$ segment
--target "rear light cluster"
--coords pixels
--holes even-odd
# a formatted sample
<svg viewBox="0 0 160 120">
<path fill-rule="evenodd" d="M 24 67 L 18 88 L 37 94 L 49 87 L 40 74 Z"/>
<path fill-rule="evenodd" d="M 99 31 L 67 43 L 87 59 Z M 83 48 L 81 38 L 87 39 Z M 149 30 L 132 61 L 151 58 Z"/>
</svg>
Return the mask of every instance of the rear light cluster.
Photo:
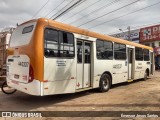
<svg viewBox="0 0 160 120">
<path fill-rule="evenodd" d="M 28 80 L 29 83 L 33 81 L 34 79 L 34 72 L 32 66 L 30 64 L 29 73 L 29 82 Z"/>
</svg>

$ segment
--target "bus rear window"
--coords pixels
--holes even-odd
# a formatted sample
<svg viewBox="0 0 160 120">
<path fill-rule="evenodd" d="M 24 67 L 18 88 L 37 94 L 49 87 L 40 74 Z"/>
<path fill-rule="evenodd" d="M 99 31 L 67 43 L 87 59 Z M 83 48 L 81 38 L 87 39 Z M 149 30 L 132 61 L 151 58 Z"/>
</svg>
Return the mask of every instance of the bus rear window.
<svg viewBox="0 0 160 120">
<path fill-rule="evenodd" d="M 23 34 L 27 33 L 32 32 L 34 25 L 30 25 L 32 26 L 25 27 L 22 32 L 22 34 Z"/>
</svg>

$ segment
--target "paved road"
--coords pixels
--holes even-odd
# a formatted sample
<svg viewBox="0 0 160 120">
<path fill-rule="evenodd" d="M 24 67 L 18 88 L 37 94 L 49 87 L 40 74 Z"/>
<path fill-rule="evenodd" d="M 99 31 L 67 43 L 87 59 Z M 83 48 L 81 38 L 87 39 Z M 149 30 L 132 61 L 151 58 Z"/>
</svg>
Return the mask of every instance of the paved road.
<svg viewBox="0 0 160 120">
<path fill-rule="evenodd" d="M 160 111 L 160 71 L 156 71 L 154 76 L 153 76 L 149 79 L 146 81 L 140 80 L 127 84 L 129 83 L 117 84 L 119 85 L 114 85 L 110 91 L 105 93 L 99 93 L 96 89 L 78 93 L 73 94 L 57 95 L 48 96 L 40 97 L 28 95 L 24 93 L 20 92 L 16 92 L 16 93 L 11 95 L 7 95 L 3 94 L 0 90 L 0 111 L 54 111 L 106 111 Z"/>
</svg>

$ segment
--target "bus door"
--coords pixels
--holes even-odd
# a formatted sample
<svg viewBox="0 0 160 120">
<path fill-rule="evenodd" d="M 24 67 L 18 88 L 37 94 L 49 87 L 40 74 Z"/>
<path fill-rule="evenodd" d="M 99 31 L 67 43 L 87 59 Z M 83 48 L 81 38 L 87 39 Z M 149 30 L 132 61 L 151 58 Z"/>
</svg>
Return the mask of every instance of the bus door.
<svg viewBox="0 0 160 120">
<path fill-rule="evenodd" d="M 77 40 L 77 82 L 76 87 L 77 85 L 76 89 L 87 88 L 87 87 L 91 87 L 91 42 L 89 42 L 81 40 Z"/>
<path fill-rule="evenodd" d="M 132 48 L 128 48 L 128 78 L 129 80 L 133 78 L 132 77 L 133 71 L 132 72 L 133 68 L 133 49 Z"/>
</svg>

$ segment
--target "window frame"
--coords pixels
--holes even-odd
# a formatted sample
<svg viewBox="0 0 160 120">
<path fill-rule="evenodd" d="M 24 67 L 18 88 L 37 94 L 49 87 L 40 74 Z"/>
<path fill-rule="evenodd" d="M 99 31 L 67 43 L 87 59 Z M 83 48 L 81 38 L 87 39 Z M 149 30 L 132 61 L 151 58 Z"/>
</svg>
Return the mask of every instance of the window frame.
<svg viewBox="0 0 160 120">
<path fill-rule="evenodd" d="M 44 43 L 43 48 L 43 52 L 45 57 L 48 58 L 53 58 L 56 59 L 54 58 L 61 59 L 74 59 L 75 57 L 75 38 L 73 33 L 58 29 L 50 27 L 45 27 L 43 31 L 43 45 Z M 66 57 L 62 56 L 64 57 L 58 56 L 55 57 L 51 56 L 46 56 L 45 51 L 45 31 L 46 29 L 50 29 L 58 32 L 58 49 L 57 50 L 58 52 L 62 50 L 60 50 L 61 45 L 60 40 L 60 32 L 64 33 L 68 33 L 72 35 L 73 39 L 73 56 L 71 57 Z M 64 45 L 63 43 L 63 47 L 64 49 Z"/>
<path fill-rule="evenodd" d="M 70 45 L 69 45 L 65 45 L 68 44 L 63 41 L 63 45 L 62 43 L 62 41 L 60 39 L 60 33 L 59 35 L 59 39 L 58 43 L 59 41 L 59 46 L 58 46 L 60 49 L 59 50 L 60 52 L 63 51 L 64 54 L 64 51 L 68 51 L 66 50 L 64 50 L 65 47 L 68 46 L 69 48 L 69 53 L 71 50 L 70 49 Z M 69 34 L 73 37 L 73 54 L 74 52 L 73 57 L 75 57 L 75 51 L 74 38 L 73 34 L 72 34 L 69 32 L 59 30 L 59 34 L 61 31 L 61 33 L 65 33 L 66 35 Z M 62 51 L 61 49 L 62 45 L 63 46 L 63 50 Z M 65 58 L 64 55 L 63 57 Z M 62 57 L 61 55 L 60 57 Z"/>
<path fill-rule="evenodd" d="M 144 55 L 143 48 L 137 47 L 135 47 L 135 60 L 138 61 L 144 61 Z M 142 49 L 142 55 L 143 59 L 141 60 L 137 60 L 136 55 L 137 55 L 136 50 L 136 48 L 138 48 Z M 140 55 L 139 53 L 138 55 Z"/>
<path fill-rule="evenodd" d="M 146 61 L 150 61 L 150 55 L 150 51 L 147 49 L 143 49 L 143 60 Z M 147 50 L 148 52 L 148 57 L 149 59 L 147 60 L 145 60 L 144 54 L 144 50 Z"/>
<path fill-rule="evenodd" d="M 127 60 L 127 48 L 126 44 L 115 42 L 114 43 L 114 60 L 125 60 L 123 61 Z M 119 52 L 120 51 L 115 51 L 115 44 L 118 44 L 126 46 L 125 47 L 125 59 L 116 59 L 115 56 L 115 52 Z"/>
<path fill-rule="evenodd" d="M 114 58 L 113 43 L 114 42 L 105 40 L 100 39 L 96 39 L 96 58 L 99 60 L 113 60 Z M 104 48 L 104 42 L 110 42 L 112 45 L 112 59 L 102 58 L 98 58 L 97 51 L 97 41 L 102 41 L 103 43 L 103 50 Z"/>
</svg>

